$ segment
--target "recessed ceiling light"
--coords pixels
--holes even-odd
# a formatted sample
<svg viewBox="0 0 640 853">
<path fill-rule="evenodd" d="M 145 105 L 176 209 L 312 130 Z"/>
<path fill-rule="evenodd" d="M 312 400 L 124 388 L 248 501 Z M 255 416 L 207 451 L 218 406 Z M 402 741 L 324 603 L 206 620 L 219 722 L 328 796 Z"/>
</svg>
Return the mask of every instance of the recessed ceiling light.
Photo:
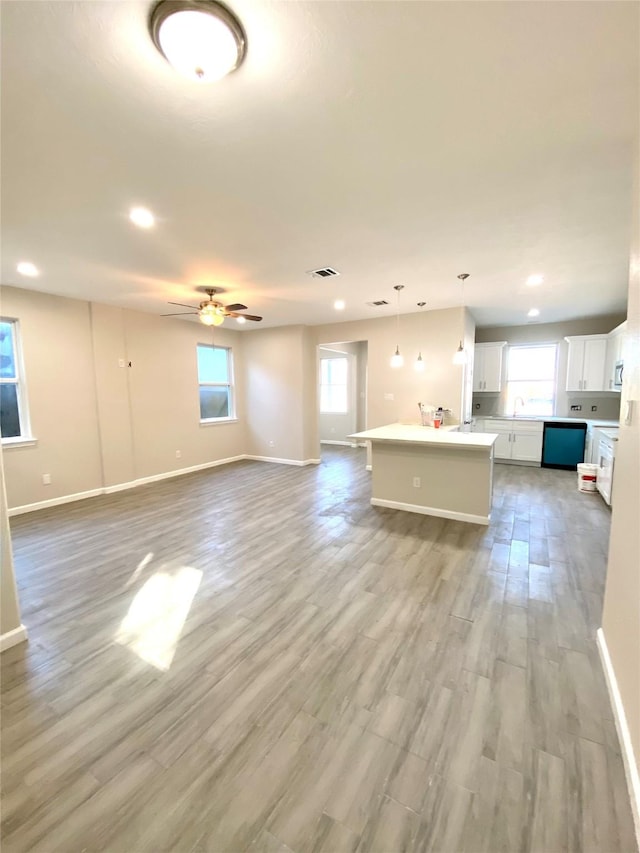
<svg viewBox="0 0 640 853">
<path fill-rule="evenodd" d="M 246 38 L 240 22 L 226 7 L 214 0 L 161 0 L 152 11 L 149 24 L 152 39 L 157 48 L 177 71 L 192 80 L 199 82 L 208 82 L 220 79 L 238 67 L 244 58 L 246 47 Z"/>
<path fill-rule="evenodd" d="M 340 311 L 345 309 L 345 301 L 341 299 L 337 299 L 334 303 L 334 306 L 335 310 L 339 310 Z"/>
<path fill-rule="evenodd" d="M 240 316 L 236 317 L 237 324 L 245 324 L 246 322 L 246 318 L 244 316 Z"/>
<path fill-rule="evenodd" d="M 32 263 L 27 261 L 17 263 L 17 270 L 21 275 L 29 277 L 36 277 L 39 275 L 39 271 L 37 267 Z"/>
<path fill-rule="evenodd" d="M 148 209 L 141 207 L 136 207 L 131 209 L 129 217 L 132 222 L 139 227 L 147 229 L 152 227 L 155 223 L 155 218 L 152 213 Z"/>
<path fill-rule="evenodd" d="M 536 286 L 542 284 L 544 280 L 544 276 L 540 274 L 532 274 L 527 278 L 526 283 L 529 286 Z"/>
<path fill-rule="evenodd" d="M 535 317 L 539 316 L 540 312 L 539 309 L 535 308 L 531 308 L 528 312 L 527 316 L 530 317 Z"/>
</svg>

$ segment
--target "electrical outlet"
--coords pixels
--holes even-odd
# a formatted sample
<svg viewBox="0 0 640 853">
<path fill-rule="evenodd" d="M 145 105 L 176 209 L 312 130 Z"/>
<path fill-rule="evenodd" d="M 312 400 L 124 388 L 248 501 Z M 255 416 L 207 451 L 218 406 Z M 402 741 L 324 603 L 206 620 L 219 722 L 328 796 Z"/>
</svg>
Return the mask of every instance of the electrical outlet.
<svg viewBox="0 0 640 853">
<path fill-rule="evenodd" d="M 394 394 L 392 393 L 384 393 L 384 400 L 387 401 L 393 401 L 394 399 Z"/>
<path fill-rule="evenodd" d="M 592 405 L 591 407 L 591 411 L 594 412 L 596 412 L 598 407 L 596 406 L 598 405 Z"/>
<path fill-rule="evenodd" d="M 570 409 L 572 410 L 570 411 L 578 411 L 578 412 L 582 410 L 582 406 L 580 405 L 571 405 Z"/>
<path fill-rule="evenodd" d="M 43 485 L 47 485 L 51 484 L 51 475 L 47 473 L 46 473 L 42 475 L 42 481 Z"/>
<path fill-rule="evenodd" d="M 421 486 L 421 478 L 419 477 L 414 477 L 413 480 L 413 487 L 416 488 L 420 488 Z"/>
<path fill-rule="evenodd" d="M 175 454 L 177 459 L 181 458 L 181 452 L 180 450 L 176 450 Z"/>
<path fill-rule="evenodd" d="M 121 368 L 125 368 L 125 359 L 121 358 L 119 359 L 118 360 L 118 367 Z"/>
<path fill-rule="evenodd" d="M 269 440 L 268 442 L 268 446 L 272 448 L 275 446 L 275 442 L 273 440 Z"/>
</svg>

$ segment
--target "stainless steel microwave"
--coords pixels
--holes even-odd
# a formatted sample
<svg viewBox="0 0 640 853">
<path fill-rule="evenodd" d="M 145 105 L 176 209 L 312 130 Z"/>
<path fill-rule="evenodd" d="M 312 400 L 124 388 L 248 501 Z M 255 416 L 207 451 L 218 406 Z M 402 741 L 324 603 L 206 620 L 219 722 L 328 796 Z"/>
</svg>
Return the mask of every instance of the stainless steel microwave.
<svg viewBox="0 0 640 853">
<path fill-rule="evenodd" d="M 614 388 L 620 388 L 622 387 L 624 367 L 624 361 L 620 361 L 615 364 L 614 381 Z"/>
</svg>

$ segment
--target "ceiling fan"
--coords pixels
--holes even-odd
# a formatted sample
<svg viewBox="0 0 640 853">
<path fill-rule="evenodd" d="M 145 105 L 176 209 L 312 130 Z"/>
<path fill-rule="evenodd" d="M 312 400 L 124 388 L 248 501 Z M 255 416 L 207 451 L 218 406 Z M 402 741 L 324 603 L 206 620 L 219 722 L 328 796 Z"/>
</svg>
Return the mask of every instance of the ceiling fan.
<svg viewBox="0 0 640 853">
<path fill-rule="evenodd" d="M 225 306 L 213 298 L 219 291 L 214 288 L 206 288 L 204 292 L 208 294 L 208 299 L 203 301 L 197 306 L 188 305 L 181 303 L 170 302 L 167 304 L 194 309 L 188 312 L 179 312 L 161 315 L 162 316 L 178 316 L 197 315 L 202 323 L 208 326 L 220 326 L 227 317 L 237 318 L 241 323 L 246 320 L 261 321 L 262 317 L 254 315 L 237 313 L 241 311 L 247 310 L 247 306 L 237 303 Z"/>
</svg>

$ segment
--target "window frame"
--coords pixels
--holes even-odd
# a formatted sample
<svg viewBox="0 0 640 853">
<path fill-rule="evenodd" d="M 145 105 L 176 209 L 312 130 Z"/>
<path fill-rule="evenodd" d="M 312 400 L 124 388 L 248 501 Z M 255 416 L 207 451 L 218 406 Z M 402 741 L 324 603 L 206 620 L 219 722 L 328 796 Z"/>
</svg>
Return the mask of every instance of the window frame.
<svg viewBox="0 0 640 853">
<path fill-rule="evenodd" d="M 8 447 L 35 443 L 32 433 L 27 393 L 25 372 L 19 318 L 0 316 L 0 322 L 9 325 L 11 329 L 12 345 L 15 373 L 13 378 L 4 377 L 0 376 L 0 385 L 14 385 L 16 389 L 16 395 L 20 433 L 16 436 L 0 436 L 2 446 Z"/>
<path fill-rule="evenodd" d="M 509 344 L 507 348 L 506 358 L 505 397 L 505 405 L 509 408 L 510 392 L 510 385 L 513 383 L 530 382 L 551 383 L 552 387 L 551 410 L 551 414 L 540 412 L 534 413 L 530 412 L 517 415 L 523 418 L 552 417 L 556 415 L 558 392 L 558 379 L 559 357 L 560 348 L 558 341 L 547 341 L 545 342 L 540 342 Z M 537 379 L 510 379 L 510 360 L 512 351 L 526 349 L 530 350 L 537 349 L 551 349 L 552 347 L 554 351 L 554 364 L 553 375 L 551 378 Z M 509 416 L 514 412 L 507 412 Z"/>
<path fill-rule="evenodd" d="M 319 411 L 321 415 L 342 415 L 349 414 L 349 400 L 350 378 L 349 374 L 350 366 L 349 357 L 347 353 L 341 354 L 336 353 L 334 356 L 321 356 L 319 360 Z M 328 362 L 337 361 L 344 361 L 346 365 L 344 383 L 322 383 L 323 375 L 322 362 Z M 323 388 L 335 388 L 337 387 L 344 387 L 345 399 L 345 408 L 340 410 L 332 409 L 331 410 L 323 409 Z M 328 373 L 331 374 L 330 368 Z"/>
<path fill-rule="evenodd" d="M 210 426 L 223 423 L 236 422 L 238 419 L 236 413 L 234 374 L 233 351 L 231 346 L 221 346 L 209 343 L 199 342 L 196 345 L 196 372 L 198 388 L 198 408 L 200 416 L 199 421 L 201 426 Z M 204 382 L 200 381 L 198 364 L 198 347 L 213 350 L 224 350 L 227 354 L 227 382 Z M 200 387 L 226 388 L 228 401 L 228 415 L 223 417 L 205 418 L 201 417 L 200 394 Z"/>
</svg>

